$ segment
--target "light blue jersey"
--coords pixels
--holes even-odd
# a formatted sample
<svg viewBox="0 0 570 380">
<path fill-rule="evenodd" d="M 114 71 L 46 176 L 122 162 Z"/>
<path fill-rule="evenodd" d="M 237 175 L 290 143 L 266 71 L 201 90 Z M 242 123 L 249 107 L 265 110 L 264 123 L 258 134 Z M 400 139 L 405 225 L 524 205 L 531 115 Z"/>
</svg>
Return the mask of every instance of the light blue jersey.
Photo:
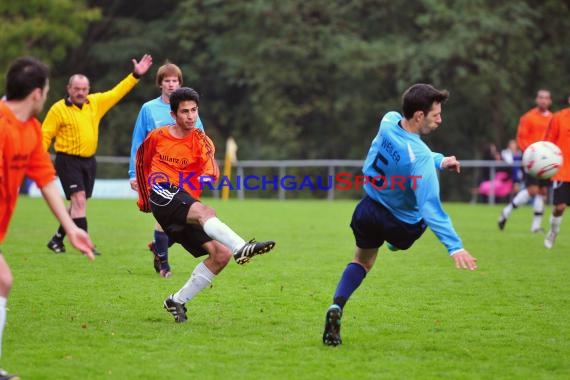
<svg viewBox="0 0 570 380">
<path fill-rule="evenodd" d="M 403 129 L 399 124 L 403 117 L 397 112 L 388 112 L 381 121 L 378 133 L 372 143 L 363 167 L 363 173 L 374 181 L 364 185 L 364 190 L 371 198 L 385 206 L 394 216 L 405 223 L 414 224 L 423 219 L 451 254 L 463 248 L 462 242 L 455 230 L 448 215 L 443 209 L 439 196 L 440 190 L 437 172 L 441 167 L 444 156 L 439 153 L 434 153 L 421 139 L 419 134 L 411 133 Z"/>
<path fill-rule="evenodd" d="M 137 150 L 149 133 L 158 127 L 174 123 L 174 120 L 171 115 L 170 104 L 164 102 L 160 96 L 143 104 L 137 118 L 133 132 L 129 169 L 128 173 L 130 179 L 136 179 L 136 174 L 135 163 Z M 195 126 L 204 131 L 204 127 L 199 116 Z"/>
</svg>

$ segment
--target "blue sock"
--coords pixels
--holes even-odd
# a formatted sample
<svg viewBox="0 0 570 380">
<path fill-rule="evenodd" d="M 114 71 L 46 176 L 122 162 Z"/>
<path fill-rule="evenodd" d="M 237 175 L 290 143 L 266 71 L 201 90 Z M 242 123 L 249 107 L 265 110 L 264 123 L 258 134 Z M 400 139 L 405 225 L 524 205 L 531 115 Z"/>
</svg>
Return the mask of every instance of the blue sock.
<svg viewBox="0 0 570 380">
<path fill-rule="evenodd" d="M 360 285 L 365 277 L 367 272 L 364 267 L 359 264 L 355 263 L 350 263 L 346 267 L 338 284 L 334 295 L 333 302 L 342 308 L 344 308 L 344 306 L 352 294 Z"/>
<path fill-rule="evenodd" d="M 168 254 L 169 240 L 168 236 L 165 232 L 156 230 L 154 232 L 154 242 L 157 255 L 160 259 L 161 263 L 168 261 Z"/>
</svg>

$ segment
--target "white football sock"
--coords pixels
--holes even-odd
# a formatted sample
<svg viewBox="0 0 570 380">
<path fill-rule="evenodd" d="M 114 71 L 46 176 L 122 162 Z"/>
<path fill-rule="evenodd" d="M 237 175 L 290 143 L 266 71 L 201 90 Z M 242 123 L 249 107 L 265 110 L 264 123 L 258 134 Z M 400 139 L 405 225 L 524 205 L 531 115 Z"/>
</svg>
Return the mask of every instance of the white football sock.
<svg viewBox="0 0 570 380">
<path fill-rule="evenodd" d="M 234 253 L 240 248 L 244 246 L 245 240 L 238 235 L 228 226 L 224 223 L 220 221 L 217 217 L 212 217 L 203 224 L 203 228 L 207 235 L 214 239 L 218 241 L 230 249 Z"/>
<path fill-rule="evenodd" d="M 562 216 L 556 217 L 552 215 L 551 214 L 550 221 L 550 231 L 556 234 L 558 234 L 559 233 L 562 220 Z"/>
<path fill-rule="evenodd" d="M 505 218 L 508 218 L 511 213 L 513 209 L 521 205 L 522 204 L 524 204 L 530 200 L 530 196 L 527 190 L 523 189 L 515 196 L 511 203 L 510 203 L 503 209 L 502 213 Z"/>
<path fill-rule="evenodd" d="M 2 342 L 3 332 L 6 321 L 6 307 L 7 299 L 4 297 L 0 297 L 0 355 L 1 357 L 2 349 Z"/>
<path fill-rule="evenodd" d="M 541 228 L 542 218 L 544 211 L 544 198 L 540 195 L 536 195 L 534 198 L 533 204 L 534 214 L 531 229 L 532 232 Z"/>
<path fill-rule="evenodd" d="M 515 207 L 517 207 L 523 204 L 525 204 L 529 201 L 531 197 L 527 189 L 523 189 L 515 196 L 512 202 Z"/>
<path fill-rule="evenodd" d="M 184 304 L 190 300 L 198 293 L 207 286 L 211 284 L 215 276 L 206 266 L 202 261 L 195 268 L 190 277 L 183 287 L 179 291 L 173 295 L 173 301 Z"/>
<path fill-rule="evenodd" d="M 503 218 L 504 216 L 505 219 L 508 218 L 511 213 L 513 209 L 513 206 L 511 202 L 509 202 L 503 209 L 501 214 L 501 218 Z"/>
</svg>

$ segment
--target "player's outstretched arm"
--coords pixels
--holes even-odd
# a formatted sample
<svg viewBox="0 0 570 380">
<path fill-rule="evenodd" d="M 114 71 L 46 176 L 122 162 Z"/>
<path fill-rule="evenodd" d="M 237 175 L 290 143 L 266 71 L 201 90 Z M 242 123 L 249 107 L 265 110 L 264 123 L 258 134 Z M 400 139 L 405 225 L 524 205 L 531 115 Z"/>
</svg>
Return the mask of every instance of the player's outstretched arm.
<svg viewBox="0 0 570 380">
<path fill-rule="evenodd" d="M 42 188 L 41 189 L 42 194 L 48 205 L 58 220 L 64 228 L 71 243 L 74 247 L 86 255 L 90 260 L 94 260 L 93 248 L 93 244 L 87 232 L 77 227 L 71 218 L 59 193 L 55 180 Z"/>
<path fill-rule="evenodd" d="M 473 270 L 477 269 L 477 259 L 472 256 L 467 250 L 463 249 L 458 251 L 451 256 L 455 263 L 455 267 L 458 269 L 466 269 Z"/>
</svg>

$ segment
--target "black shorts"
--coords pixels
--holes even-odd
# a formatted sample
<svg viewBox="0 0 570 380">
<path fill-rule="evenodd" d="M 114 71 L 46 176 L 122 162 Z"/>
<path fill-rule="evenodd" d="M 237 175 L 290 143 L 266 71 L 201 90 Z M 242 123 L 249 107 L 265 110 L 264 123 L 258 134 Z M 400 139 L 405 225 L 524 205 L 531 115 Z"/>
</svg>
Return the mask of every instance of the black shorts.
<svg viewBox="0 0 570 380">
<path fill-rule="evenodd" d="M 73 193 L 81 191 L 85 191 L 87 198 L 90 198 L 92 194 L 95 181 L 96 171 L 96 160 L 94 156 L 87 158 L 61 153 L 57 153 L 55 160 L 55 167 L 66 197 L 68 201 Z"/>
<path fill-rule="evenodd" d="M 201 246 L 205 243 L 214 240 L 206 234 L 200 224 L 187 224 L 187 215 L 191 205 L 195 202 L 199 202 L 188 193 L 182 189 L 175 186 L 170 186 L 157 193 L 153 188 L 150 193 L 150 207 L 153 215 L 168 236 L 170 240 L 180 244 L 190 253 L 195 257 L 199 257 L 209 253 Z"/>
<path fill-rule="evenodd" d="M 524 173 L 524 177 L 525 187 L 536 185 L 540 187 L 548 187 L 548 188 L 552 186 L 552 181 L 549 179 L 539 179 L 530 175 L 526 173 Z"/>
<path fill-rule="evenodd" d="M 385 207 L 368 196 L 365 196 L 358 204 L 354 210 L 350 226 L 355 237 L 356 246 L 362 249 L 368 249 L 379 248 L 386 241 L 398 248 L 404 250 L 409 248 L 425 231 L 427 226 L 423 220 L 415 224 L 410 224 L 403 222 L 398 219 Z"/>
<path fill-rule="evenodd" d="M 553 205 L 563 204 L 570 205 L 570 182 L 554 181 L 553 186 Z"/>
</svg>

